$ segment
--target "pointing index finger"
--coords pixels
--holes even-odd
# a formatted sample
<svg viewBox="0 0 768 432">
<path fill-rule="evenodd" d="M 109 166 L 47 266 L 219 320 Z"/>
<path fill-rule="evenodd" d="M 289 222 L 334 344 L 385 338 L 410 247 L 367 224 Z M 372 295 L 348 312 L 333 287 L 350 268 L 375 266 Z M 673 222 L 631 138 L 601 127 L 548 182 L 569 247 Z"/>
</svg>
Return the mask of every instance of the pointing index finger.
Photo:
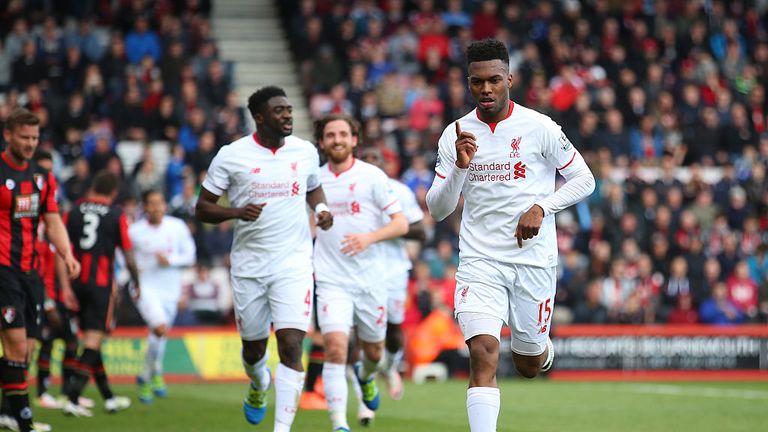
<svg viewBox="0 0 768 432">
<path fill-rule="evenodd" d="M 456 121 L 455 122 L 455 128 L 457 136 L 457 137 L 461 135 L 461 128 L 458 120 Z"/>
</svg>

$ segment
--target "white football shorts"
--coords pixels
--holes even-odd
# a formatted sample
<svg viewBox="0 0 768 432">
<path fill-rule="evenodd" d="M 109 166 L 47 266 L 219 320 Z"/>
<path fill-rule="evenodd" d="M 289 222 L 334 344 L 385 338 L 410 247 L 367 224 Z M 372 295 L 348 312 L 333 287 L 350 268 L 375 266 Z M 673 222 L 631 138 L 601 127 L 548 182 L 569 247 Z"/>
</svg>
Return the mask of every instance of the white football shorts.
<svg viewBox="0 0 768 432">
<path fill-rule="evenodd" d="M 518 354 L 528 356 L 537 356 L 544 352 L 549 334 L 556 287 L 556 267 L 543 268 L 519 264 L 510 264 L 489 260 L 474 260 L 461 262 L 456 273 L 455 312 L 465 340 L 480 334 L 489 334 L 500 340 L 501 324 L 508 324 L 512 333 L 512 351 Z"/>
<path fill-rule="evenodd" d="M 151 289 L 143 289 L 136 304 L 138 311 L 151 330 L 164 324 L 169 330 L 174 321 L 177 313 L 178 305 L 178 299 L 166 299 Z"/>
<path fill-rule="evenodd" d="M 317 315 L 321 333 L 342 332 L 348 335 L 352 326 L 357 326 L 357 335 L 360 340 L 367 342 L 379 342 L 385 340 L 387 317 L 387 292 L 381 287 L 370 292 L 355 291 L 351 292 L 345 288 L 325 283 L 318 283 L 317 290 Z"/>
<path fill-rule="evenodd" d="M 231 276 L 236 324 L 242 340 L 251 341 L 266 339 L 270 333 L 270 323 L 274 326 L 275 331 L 286 328 L 290 328 L 307 331 L 309 327 L 311 317 L 313 296 L 313 272 L 311 268 L 299 268 L 289 272 L 254 278 Z"/>
<path fill-rule="evenodd" d="M 407 296 L 408 278 L 410 274 L 406 271 L 391 276 L 386 279 L 383 284 L 387 292 L 387 322 L 396 325 L 403 323 L 405 315 L 405 305 Z"/>
</svg>

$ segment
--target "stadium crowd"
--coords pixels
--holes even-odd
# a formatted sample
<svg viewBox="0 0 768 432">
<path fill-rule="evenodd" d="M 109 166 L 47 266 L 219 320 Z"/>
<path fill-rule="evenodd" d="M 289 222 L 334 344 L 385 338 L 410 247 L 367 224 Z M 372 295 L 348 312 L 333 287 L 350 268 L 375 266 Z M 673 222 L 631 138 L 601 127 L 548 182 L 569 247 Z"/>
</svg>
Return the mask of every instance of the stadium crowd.
<svg viewBox="0 0 768 432">
<path fill-rule="evenodd" d="M 285 0 L 279 2 L 312 116 L 348 112 L 363 124 L 363 144 L 383 151 L 388 173 L 413 189 L 425 209 L 424 197 L 433 179 L 437 139 L 448 121 L 472 110 L 464 74 L 464 51 L 469 42 L 490 36 L 507 42 L 515 76 L 514 101 L 548 114 L 560 124 L 596 174 L 598 187 L 590 200 L 557 216 L 560 254 L 556 323 L 734 323 L 768 321 L 768 130 L 765 89 L 768 78 L 768 7 L 765 2 L 677 0 L 611 2 L 607 1 L 383 0 Z M 41 147 L 52 152 L 65 204 L 81 198 L 94 172 L 106 167 L 122 177 L 120 201 L 130 214 L 137 215 L 140 192 L 156 188 L 164 189 L 172 212 L 188 221 L 196 238 L 199 266 L 194 282 L 211 297 L 196 299 L 212 308 L 228 302 L 218 298 L 227 278 L 219 274 L 232 243 L 231 225 L 203 226 L 192 217 L 200 181 L 219 147 L 246 133 L 245 111 L 233 90 L 232 65 L 219 58 L 208 17 L 211 6 L 209 1 L 25 2 L 15 0 L 0 13 L 0 122 L 17 105 L 30 109 L 43 119 Z M 429 237 L 424 247 L 412 245 L 413 269 L 408 323 L 416 324 L 435 310 L 452 310 L 460 211 L 439 224 L 425 216 Z M 148 150 L 136 167 L 124 167 L 116 150 L 120 142 L 171 143 L 168 166 L 156 166 Z M 179 319 L 198 320 L 183 313 Z"/>
<path fill-rule="evenodd" d="M 552 116 L 581 151 L 598 177 L 598 188 L 589 201 L 557 216 L 560 257 L 556 323 L 732 323 L 764 321 L 768 318 L 768 181 L 765 173 L 768 162 L 765 87 L 768 76 L 767 6 L 764 2 L 718 1 L 603 1 L 389 0 L 375 1 L 292 0 L 280 3 L 312 116 L 341 112 L 353 115 L 363 124 L 363 144 L 381 149 L 388 162 L 388 173 L 412 187 L 424 207 L 424 197 L 432 182 L 437 139 L 447 123 L 473 109 L 464 75 L 466 47 L 471 41 L 493 36 L 507 44 L 516 81 L 512 100 Z M 460 210 L 447 220 L 437 224 L 426 216 L 430 237 L 424 248 L 413 252 L 411 319 L 416 322 L 437 308 L 452 310 Z"/>
</svg>

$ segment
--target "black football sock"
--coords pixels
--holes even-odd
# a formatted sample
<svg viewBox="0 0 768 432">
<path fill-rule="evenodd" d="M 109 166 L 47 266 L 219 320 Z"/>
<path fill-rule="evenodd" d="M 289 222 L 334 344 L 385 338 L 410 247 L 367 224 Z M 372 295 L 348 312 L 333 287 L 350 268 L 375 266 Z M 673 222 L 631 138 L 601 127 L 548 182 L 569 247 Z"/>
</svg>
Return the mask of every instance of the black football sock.
<svg viewBox="0 0 768 432">
<path fill-rule="evenodd" d="M 309 356 L 309 362 L 306 375 L 305 386 L 305 391 L 310 392 L 315 391 L 315 385 L 318 378 L 322 374 L 323 364 L 325 359 L 323 346 L 312 344 Z"/>
<path fill-rule="evenodd" d="M 106 374 L 103 362 L 101 351 L 97 351 L 98 355 L 97 363 L 94 367 L 93 371 L 93 375 L 100 393 L 104 400 L 111 399 L 114 395 L 111 390 L 108 382 L 108 378 Z"/>
<path fill-rule="evenodd" d="M 28 393 L 28 386 L 26 374 L 28 365 L 23 362 L 13 362 L 2 358 L 0 361 L 0 379 L 7 403 L 12 415 L 16 421 L 21 432 L 28 432 L 32 430 L 32 411 L 29 404 Z"/>
</svg>

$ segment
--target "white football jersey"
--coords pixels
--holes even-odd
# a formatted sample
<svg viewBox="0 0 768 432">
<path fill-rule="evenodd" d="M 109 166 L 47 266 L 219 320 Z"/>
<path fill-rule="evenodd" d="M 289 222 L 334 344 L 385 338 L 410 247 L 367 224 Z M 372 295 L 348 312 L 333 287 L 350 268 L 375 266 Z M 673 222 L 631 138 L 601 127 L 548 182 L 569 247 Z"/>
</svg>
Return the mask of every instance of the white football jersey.
<svg viewBox="0 0 768 432">
<path fill-rule="evenodd" d="M 538 201 L 555 192 L 556 171 L 565 169 L 581 156 L 555 122 L 545 115 L 511 102 L 509 116 L 496 124 L 488 124 L 480 120 L 475 110 L 458 120 L 462 131 L 471 132 L 476 138 L 478 149 L 468 168 L 467 176 L 462 188 L 464 203 L 460 233 L 460 256 L 462 260 L 482 258 L 489 258 L 507 263 L 522 264 L 546 268 L 554 266 L 558 263 L 554 214 L 545 216 L 538 235 L 523 242 L 523 248 L 518 247 L 515 233 L 519 217 Z M 458 136 L 452 123 L 447 126 L 439 140 L 435 182 L 442 182 L 449 168 L 456 165 L 455 141 Z"/>
<path fill-rule="evenodd" d="M 388 181 L 391 188 L 400 202 L 403 213 L 407 220 L 409 225 L 423 220 L 424 214 L 413 191 L 409 187 L 397 180 L 389 178 Z M 412 264 L 405 248 L 405 239 L 401 238 L 394 239 L 382 242 L 382 248 L 388 271 L 393 273 L 398 272 L 406 272 L 412 268 Z M 388 223 L 390 217 L 384 216 L 384 224 Z"/>
<path fill-rule="evenodd" d="M 164 216 L 159 226 L 150 224 L 147 219 L 141 219 L 130 226 L 128 232 L 132 243 L 137 266 L 140 273 L 141 291 L 146 292 L 151 291 L 154 298 L 176 302 L 181 294 L 182 277 L 184 268 L 194 265 L 196 257 L 196 247 L 190 231 L 185 222 L 178 218 L 170 216 Z M 157 257 L 158 254 L 165 255 L 169 262 L 169 267 L 160 267 Z"/>
<path fill-rule="evenodd" d="M 385 225 L 384 215 L 390 215 L 402 211 L 400 203 L 393 191 L 385 173 L 378 168 L 361 160 L 355 159 L 352 166 L 347 170 L 338 174 L 331 172 L 327 164 L 322 167 L 320 177 L 329 208 L 334 217 L 333 227 L 326 231 L 318 229 L 314 254 L 315 276 L 318 283 L 327 283 L 352 289 L 369 290 L 388 273 L 382 253 L 382 243 L 371 244 L 365 251 L 353 256 L 347 256 L 341 252 L 344 235 L 374 231 Z"/>
<path fill-rule="evenodd" d="M 234 240 L 231 253 L 231 274 L 240 277 L 262 277 L 289 270 L 297 265 L 311 266 L 312 246 L 306 200 L 306 194 L 320 186 L 319 177 L 319 156 L 316 149 L 310 142 L 291 136 L 286 137 L 284 145 L 275 151 L 259 144 L 254 133 L 221 148 L 211 164 L 202 185 L 205 189 L 220 196 L 227 192 L 230 205 L 239 208 L 251 203 L 255 204 L 266 203 L 258 219 L 252 222 L 234 220 Z"/>
</svg>

